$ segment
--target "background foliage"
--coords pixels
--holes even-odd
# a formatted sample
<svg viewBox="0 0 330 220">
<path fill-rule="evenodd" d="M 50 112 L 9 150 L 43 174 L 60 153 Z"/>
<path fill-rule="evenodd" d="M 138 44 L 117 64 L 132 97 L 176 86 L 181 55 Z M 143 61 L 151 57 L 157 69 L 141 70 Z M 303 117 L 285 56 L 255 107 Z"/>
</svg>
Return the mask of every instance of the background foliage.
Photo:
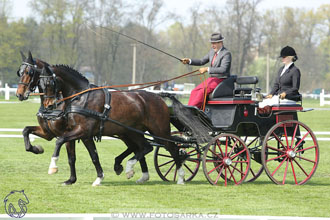
<svg viewBox="0 0 330 220">
<path fill-rule="evenodd" d="M 210 46 L 208 41 L 211 33 L 215 31 L 221 31 L 225 37 L 225 46 L 233 53 L 232 74 L 241 75 L 259 75 L 261 88 L 265 91 L 266 85 L 265 79 L 267 59 L 269 53 L 270 79 L 272 80 L 281 63 L 276 61 L 281 48 L 287 45 L 293 46 L 297 51 L 299 59 L 297 63 L 303 75 L 301 91 L 306 92 L 318 88 L 326 88 L 330 86 L 330 4 L 322 5 L 318 9 L 312 10 L 301 8 L 285 8 L 262 11 L 258 8 L 262 0 L 227 0 L 224 7 L 214 6 L 202 10 L 198 5 L 191 5 L 189 18 L 174 13 L 165 11 L 163 0 L 130 1 L 112 0 L 29 0 L 29 6 L 32 10 L 32 16 L 26 19 L 16 20 L 12 19 L 11 12 L 12 2 L 8 0 L 0 0 L 0 81 L 12 84 L 16 83 L 15 74 L 20 62 L 19 50 L 26 52 L 30 49 L 35 56 L 52 64 L 67 64 L 83 72 L 87 70 L 94 73 L 96 85 L 131 83 L 132 69 L 132 41 L 99 27 L 107 27 L 126 34 L 182 58 L 186 57 L 199 58 L 207 53 Z M 137 82 L 144 82 L 165 79 L 190 71 L 194 68 L 185 66 L 169 57 L 142 45 L 137 45 Z M 192 78 L 187 81 L 198 83 L 199 79 Z M 172 24 L 164 27 L 164 22 Z"/>
</svg>

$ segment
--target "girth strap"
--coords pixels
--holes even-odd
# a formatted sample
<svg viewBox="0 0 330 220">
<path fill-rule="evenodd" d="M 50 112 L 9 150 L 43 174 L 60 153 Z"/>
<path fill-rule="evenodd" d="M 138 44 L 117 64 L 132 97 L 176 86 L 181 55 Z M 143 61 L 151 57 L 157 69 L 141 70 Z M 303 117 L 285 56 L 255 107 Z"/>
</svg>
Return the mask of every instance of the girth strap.
<svg viewBox="0 0 330 220">
<path fill-rule="evenodd" d="M 98 138 L 97 136 L 97 141 L 101 141 L 102 136 L 104 129 L 104 124 L 107 118 L 111 108 L 110 104 L 111 100 L 111 95 L 109 91 L 107 91 L 109 90 L 104 88 L 102 89 L 105 95 L 105 100 L 104 109 L 101 119 L 100 130 Z"/>
</svg>

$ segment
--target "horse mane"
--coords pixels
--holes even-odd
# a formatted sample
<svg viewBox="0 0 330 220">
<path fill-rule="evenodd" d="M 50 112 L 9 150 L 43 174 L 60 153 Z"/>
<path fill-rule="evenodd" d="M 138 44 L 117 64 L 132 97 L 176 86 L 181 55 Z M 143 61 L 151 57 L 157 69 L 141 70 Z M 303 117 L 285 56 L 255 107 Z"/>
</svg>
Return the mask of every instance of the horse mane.
<svg viewBox="0 0 330 220">
<path fill-rule="evenodd" d="M 64 71 L 69 73 L 73 75 L 78 78 L 82 79 L 84 81 L 89 84 L 89 80 L 82 74 L 78 71 L 71 67 L 67 65 L 60 64 L 56 64 L 54 67 L 61 69 L 65 70 Z"/>
</svg>

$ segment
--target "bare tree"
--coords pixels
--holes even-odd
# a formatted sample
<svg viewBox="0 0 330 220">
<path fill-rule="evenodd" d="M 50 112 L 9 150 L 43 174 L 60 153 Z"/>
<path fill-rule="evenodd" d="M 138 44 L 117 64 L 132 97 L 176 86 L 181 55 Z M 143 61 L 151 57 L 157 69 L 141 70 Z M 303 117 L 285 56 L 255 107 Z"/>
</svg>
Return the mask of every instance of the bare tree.
<svg viewBox="0 0 330 220">
<path fill-rule="evenodd" d="M 87 45 L 88 51 L 91 51 L 90 55 L 91 55 L 88 63 L 90 64 L 95 75 L 95 82 L 98 83 L 104 82 L 102 83 L 113 84 L 113 74 L 117 55 L 117 51 L 119 46 L 119 35 L 108 30 L 105 28 L 109 28 L 121 32 L 125 18 L 124 15 L 125 6 L 123 4 L 121 0 L 113 0 L 109 1 L 101 0 L 97 0 L 93 1 L 89 1 L 88 9 L 86 18 L 88 22 L 88 30 L 86 33 L 86 39 L 85 41 Z"/>
<path fill-rule="evenodd" d="M 261 0 L 228 0 L 225 15 L 227 19 L 227 25 L 225 28 L 225 32 L 228 40 L 225 42 L 229 42 L 229 48 L 232 52 L 233 58 L 232 72 L 237 73 L 235 74 L 243 75 L 245 66 L 247 63 L 251 49 L 255 42 L 254 40 L 257 39 L 256 30 L 257 25 L 258 17 L 257 7 Z"/>
</svg>

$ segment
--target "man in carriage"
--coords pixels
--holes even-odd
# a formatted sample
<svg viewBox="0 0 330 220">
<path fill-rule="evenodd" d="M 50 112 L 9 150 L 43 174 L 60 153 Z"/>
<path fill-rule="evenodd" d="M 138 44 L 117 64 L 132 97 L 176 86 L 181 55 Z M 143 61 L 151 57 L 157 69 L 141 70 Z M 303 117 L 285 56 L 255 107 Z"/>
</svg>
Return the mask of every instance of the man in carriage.
<svg viewBox="0 0 330 220">
<path fill-rule="evenodd" d="M 220 32 L 212 34 L 210 39 L 211 47 L 210 51 L 201 59 L 195 59 L 183 58 L 181 63 L 191 65 L 200 66 L 204 65 L 210 62 L 210 67 L 203 67 L 199 69 L 199 72 L 202 73 L 208 72 L 210 75 L 210 77 L 193 89 L 191 93 L 188 105 L 196 106 L 201 109 L 204 99 L 204 97 L 209 95 L 216 87 L 216 86 L 226 78 L 230 76 L 231 60 L 231 55 L 230 51 L 223 46 L 223 42 L 224 38 Z M 207 90 L 205 95 L 204 90 Z"/>
</svg>

